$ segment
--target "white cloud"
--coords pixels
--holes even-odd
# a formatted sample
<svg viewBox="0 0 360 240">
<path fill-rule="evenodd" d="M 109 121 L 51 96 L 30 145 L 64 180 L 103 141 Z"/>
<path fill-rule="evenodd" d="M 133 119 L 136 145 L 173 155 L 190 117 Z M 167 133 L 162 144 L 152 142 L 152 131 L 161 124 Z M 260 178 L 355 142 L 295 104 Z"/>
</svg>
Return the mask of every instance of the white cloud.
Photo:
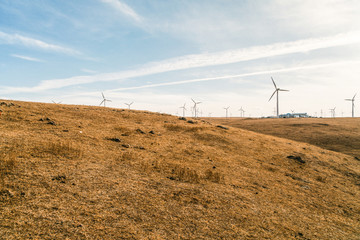
<svg viewBox="0 0 360 240">
<path fill-rule="evenodd" d="M 81 53 L 78 51 L 73 49 L 60 46 L 44 42 L 40 40 L 27 37 L 17 34 L 10 34 L 3 32 L 0 31 L 0 44 L 22 45 L 26 47 L 36 48 L 41 49 L 46 51 L 59 52 L 64 54 L 73 55 L 78 55 Z"/>
<path fill-rule="evenodd" d="M 103 2 L 108 4 L 115 9 L 128 17 L 129 17 L 138 23 L 142 22 L 143 21 L 142 17 L 137 14 L 133 9 L 126 4 L 117 0 L 100 0 Z"/>
<path fill-rule="evenodd" d="M 182 57 L 174 58 L 148 64 L 138 69 L 126 71 L 94 75 L 92 76 L 79 76 L 63 79 L 46 80 L 41 82 L 38 86 L 30 88 L 11 88 L 13 92 L 33 92 L 59 88 L 75 85 L 93 83 L 91 82 L 111 81 L 124 79 L 178 70 L 228 64 L 258 59 L 275 56 L 290 54 L 310 51 L 320 49 L 352 44 L 360 42 L 360 34 L 357 32 L 350 32 L 328 37 L 307 39 L 290 42 L 285 42 L 262 46 L 258 46 L 242 49 L 237 49 L 219 52 L 211 53 L 188 55 Z"/>
<path fill-rule="evenodd" d="M 35 58 L 27 56 L 15 54 L 11 54 L 11 56 L 17 58 L 29 61 L 38 62 L 43 62 L 43 61 L 37 58 Z"/>
</svg>

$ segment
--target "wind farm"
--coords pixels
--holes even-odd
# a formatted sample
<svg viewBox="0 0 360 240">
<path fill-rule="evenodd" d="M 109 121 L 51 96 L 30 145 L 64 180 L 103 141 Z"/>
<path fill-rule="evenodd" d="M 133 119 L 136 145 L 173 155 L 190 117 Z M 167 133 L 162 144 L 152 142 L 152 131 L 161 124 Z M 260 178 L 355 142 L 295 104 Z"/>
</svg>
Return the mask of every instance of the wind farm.
<svg viewBox="0 0 360 240">
<path fill-rule="evenodd" d="M 256 0 L 228 1 L 174 1 L 116 0 L 70 1 L 17 0 L 0 2 L 0 239 L 127 239 L 138 240 L 183 239 L 251 239 L 308 240 L 313 239 L 360 240 L 360 113 L 357 102 L 360 89 L 360 1 L 345 0 L 263 1 Z"/>
</svg>

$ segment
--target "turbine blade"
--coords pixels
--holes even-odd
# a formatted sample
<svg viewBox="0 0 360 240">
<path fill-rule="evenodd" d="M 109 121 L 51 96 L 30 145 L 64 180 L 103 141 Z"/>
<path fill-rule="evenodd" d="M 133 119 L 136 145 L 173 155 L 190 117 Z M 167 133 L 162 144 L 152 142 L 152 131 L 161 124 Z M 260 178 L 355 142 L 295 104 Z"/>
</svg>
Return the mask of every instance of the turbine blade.
<svg viewBox="0 0 360 240">
<path fill-rule="evenodd" d="M 275 90 L 271 96 L 269 100 L 270 101 L 274 95 L 278 90 Z"/>
<path fill-rule="evenodd" d="M 103 99 L 99 105 L 100 107 L 102 105 L 105 100 L 104 101 Z"/>
<path fill-rule="evenodd" d="M 354 99 L 344 99 L 347 101 L 352 101 Z"/>
<path fill-rule="evenodd" d="M 103 92 L 102 91 L 102 96 L 104 100 L 105 98 Z"/>
<path fill-rule="evenodd" d="M 291 90 L 279 89 L 277 90 L 282 91 L 289 91 Z"/>
<path fill-rule="evenodd" d="M 274 80 L 273 81 L 273 77 L 271 77 L 271 79 L 276 89 L 277 89 L 277 87 Z"/>
<path fill-rule="evenodd" d="M 353 100 L 354 100 L 357 94 L 357 92 L 352 99 Z"/>
<path fill-rule="evenodd" d="M 111 102 L 113 101 L 109 100 L 105 99 L 107 100 L 106 101 Z"/>
<path fill-rule="evenodd" d="M 196 102 L 191 98 L 191 99 L 196 105 Z"/>
</svg>

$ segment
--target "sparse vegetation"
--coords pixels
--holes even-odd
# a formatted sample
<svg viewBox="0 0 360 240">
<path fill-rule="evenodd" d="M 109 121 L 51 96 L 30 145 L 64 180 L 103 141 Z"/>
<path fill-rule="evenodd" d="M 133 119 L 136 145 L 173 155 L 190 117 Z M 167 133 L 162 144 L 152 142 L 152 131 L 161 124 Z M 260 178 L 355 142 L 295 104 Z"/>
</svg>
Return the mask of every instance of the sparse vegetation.
<svg viewBox="0 0 360 240">
<path fill-rule="evenodd" d="M 0 238 L 8 239 L 212 239 L 358 239 L 360 232 L 359 218 L 360 208 L 359 196 L 360 162 L 352 156 L 326 150 L 312 145 L 260 134 L 235 128 L 220 128 L 204 121 L 188 119 L 184 121 L 170 115 L 97 107 L 19 102 L 14 102 L 14 106 L 6 107 L 0 119 Z M 318 125 L 317 129 L 332 126 L 329 122 L 330 126 Z M 56 124 L 47 124 L 50 120 Z"/>
</svg>

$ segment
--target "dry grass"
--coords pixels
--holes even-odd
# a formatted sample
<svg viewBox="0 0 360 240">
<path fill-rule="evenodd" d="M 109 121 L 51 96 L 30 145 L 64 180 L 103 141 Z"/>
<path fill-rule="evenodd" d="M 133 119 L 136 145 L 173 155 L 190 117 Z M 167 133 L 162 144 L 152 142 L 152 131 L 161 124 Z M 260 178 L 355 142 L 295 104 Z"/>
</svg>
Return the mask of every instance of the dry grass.
<svg viewBox="0 0 360 240">
<path fill-rule="evenodd" d="M 108 108 L 20 102 L 13 101 L 14 106 L 1 108 L 5 110 L 0 119 L 0 213 L 0 238 L 7 239 L 359 239 L 360 229 L 360 169 L 359 162 L 352 156 L 327 150 L 305 143 L 260 134 L 235 128 L 224 129 L 200 120 L 190 123 L 168 115 Z M 352 137 L 352 133 L 339 128 L 337 134 Z"/>
</svg>

